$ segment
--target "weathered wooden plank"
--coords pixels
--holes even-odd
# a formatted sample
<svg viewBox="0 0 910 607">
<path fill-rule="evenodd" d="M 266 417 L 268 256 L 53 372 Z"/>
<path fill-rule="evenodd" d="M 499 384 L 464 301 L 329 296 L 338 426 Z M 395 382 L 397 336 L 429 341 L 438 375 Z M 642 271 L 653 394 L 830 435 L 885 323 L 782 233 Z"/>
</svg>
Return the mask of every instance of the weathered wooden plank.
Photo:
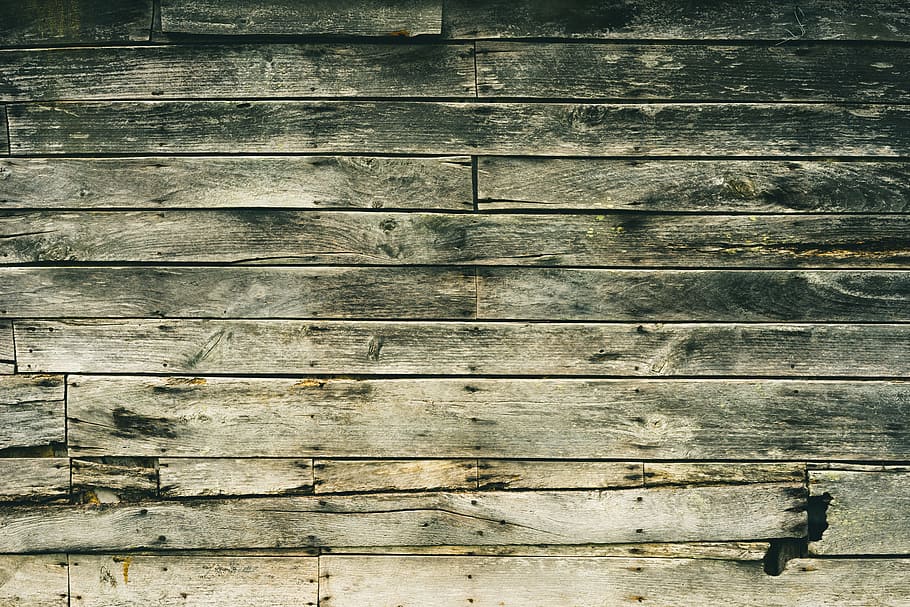
<svg viewBox="0 0 910 607">
<path fill-rule="evenodd" d="M 536 155 L 541 156 L 677 156 L 792 156 L 898 156 L 910 154 L 910 110 L 905 106 L 871 105 L 774 104 L 719 103 L 715 104 L 566 104 L 304 101 L 135 101 L 63 102 L 44 104 L 12 104 L 8 106 L 11 150 L 14 155 L 244 152 L 248 153 L 315 152 Z"/>
<path fill-rule="evenodd" d="M 415 458 L 438 457 L 613 459 L 805 459 L 888 460 L 910 459 L 907 412 L 910 384 L 903 382 L 676 380 L 494 380 L 479 379 L 338 380 L 118 377 L 73 377 L 69 387 L 69 444 L 72 455 L 225 456 Z"/>
<path fill-rule="evenodd" d="M 70 490 L 69 460 L 65 458 L 0 458 L 0 502 L 45 502 L 68 501 Z"/>
<path fill-rule="evenodd" d="M 823 533 L 821 540 L 810 543 L 810 550 L 816 554 L 826 555 L 847 554 L 910 554 L 910 529 L 907 524 L 910 514 L 910 472 L 903 468 L 879 472 L 868 472 L 852 470 L 809 470 L 810 493 L 828 502 L 826 515 L 828 527 Z"/>
<path fill-rule="evenodd" d="M 756 538 L 800 537 L 806 534 L 806 491 L 802 485 L 793 483 L 720 487 L 632 489 L 609 491 L 581 491 L 418 493 L 317 496 L 145 503 L 140 506 L 86 507 L 11 507 L 0 511 L 0 551 L 9 552 L 68 550 L 126 550 L 136 548 L 180 549 L 229 548 L 262 548 L 316 546 L 558 544 L 748 540 Z"/>
<path fill-rule="evenodd" d="M 24 372 L 84 373 L 307 374 L 428 374 L 662 376 L 765 376 L 895 377 L 907 374 L 910 325 L 706 324 L 489 323 L 369 321 L 276 321 L 150 320 L 26 320 L 17 325 L 17 367 Z"/>
<path fill-rule="evenodd" d="M 485 459 L 478 462 L 478 484 L 481 489 L 539 489 L 550 488 L 573 489 L 596 489 L 641 487 L 643 485 L 642 464 L 635 462 L 591 462 L 520 460 L 499 460 Z"/>
<path fill-rule="evenodd" d="M 11 375 L 0 379 L 0 449 L 46 446 L 55 443 L 63 443 L 65 439 L 65 422 L 64 381 L 62 376 Z"/>
<path fill-rule="evenodd" d="M 476 309 L 475 274 L 473 269 L 381 267 L 368 268 L 214 267 L 47 267 L 43 268 L 0 268 L 0 317 L 92 317 L 293 318 L 420 318 L 474 319 Z"/>
<path fill-rule="evenodd" d="M 674 100 L 687 101 L 805 101 L 906 102 L 910 97 L 907 86 L 910 73 L 905 67 L 910 61 L 907 49 L 872 45 L 861 47 L 816 46 L 812 47 L 772 46 L 639 45 L 479 42 L 477 48 L 477 89 L 480 97 Z"/>
<path fill-rule="evenodd" d="M 129 502 L 156 498 L 158 494 L 158 473 L 154 460 L 118 457 L 72 459 L 71 480 L 73 496 L 82 502 L 91 504 Z"/>
<path fill-rule="evenodd" d="M 700 462 L 696 463 L 682 462 L 675 463 L 657 462 L 644 462 L 644 486 L 690 486 L 720 484 L 746 484 L 784 482 L 804 482 L 806 477 L 806 464 L 797 462 L 767 463 L 754 462 L 742 463 L 708 463 Z"/>
<path fill-rule="evenodd" d="M 424 34 L 440 34 L 442 25 L 442 0 L 398 0 L 392 3 L 381 0 L 309 0 L 303 3 L 292 0 L 246 0 L 240 1 L 210 0 L 162 0 L 161 5 L 161 25 L 164 32 L 243 35 L 258 34 L 318 35 L 325 34 L 364 36 L 414 36 Z"/>
<path fill-rule="evenodd" d="M 202 208 L 223 207 L 390 208 L 472 210 L 471 162 L 468 157 L 405 158 L 315 156 L 308 157 L 203 157 L 0 159 L 0 205 L 4 208 L 100 208 L 121 207 Z"/>
<path fill-rule="evenodd" d="M 738 4 L 720 4 L 711 1 L 655 0 L 604 2 L 597 0 L 577 0 L 569 6 L 546 0 L 515 2 L 508 0 L 446 0 L 444 34 L 451 38 L 531 38 L 535 37 L 641 39 L 679 39 L 716 40 L 739 39 L 788 41 L 807 40 L 910 40 L 910 16 L 903 7 L 887 0 L 866 0 L 844 3 L 825 0 L 806 0 L 796 5 L 767 0 L 752 1 L 746 6 Z"/>
<path fill-rule="evenodd" d="M 267 605 L 271 607 L 286 607 L 313 606 L 317 604 L 318 559 L 311 557 L 269 557 L 201 556 L 72 555 L 70 559 L 72 605 L 79 607 L 144 607 L 150 605 L 165 607 L 183 605 L 196 607 L 247 604 Z"/>
<path fill-rule="evenodd" d="M 124 41 L 148 41 L 152 22 L 152 0 L 31 0 L 27 2 L 4 2 L 0 19 L 0 46 L 27 46 L 49 44 L 77 44 Z"/>
<path fill-rule="evenodd" d="M 633 214 L 575 215 L 456 214 L 325 211 L 321 212 L 262 209 L 225 210 L 16 212 L 0 213 L 0 264 L 63 262 L 204 262 L 313 264 L 540 265 L 667 267 L 868 267 L 905 269 L 910 261 L 910 215 L 816 215 L 722 216 Z"/>
<path fill-rule="evenodd" d="M 12 322 L 8 320 L 0 320 L 0 374 L 9 374 L 14 373 L 16 369 L 14 331 Z"/>
<path fill-rule="evenodd" d="M 159 463 L 160 493 L 163 497 L 273 495 L 308 493 L 313 491 L 314 472 L 312 459 L 242 459 L 220 458 L 160 458 Z"/>
<path fill-rule="evenodd" d="M 479 268 L 477 278 L 477 317 L 481 319 L 580 320 L 744 321 L 749 322 L 775 321 L 898 322 L 910 320 L 910 272 L 885 271 L 643 270 L 612 270 L 549 268 Z"/>
<path fill-rule="evenodd" d="M 67 555 L 63 554 L 47 554 L 43 555 L 15 556 L 0 555 L 0 604 L 11 607 L 69 607 Z"/>
<path fill-rule="evenodd" d="M 355 461 L 319 459 L 314 464 L 316 493 L 325 493 L 440 490 L 477 489 L 477 471 L 476 460 L 381 460 Z"/>
<path fill-rule="evenodd" d="M 303 44 L 232 46 L 180 46 L 61 49 L 0 52 L 0 101 L 38 101 L 68 99 L 116 99 L 322 97 L 473 97 L 475 93 L 473 45 Z"/>
<path fill-rule="evenodd" d="M 10 150 L 8 131 L 6 137 L 0 131 L 0 154 L 4 155 L 9 154 Z M 4 126 L 8 126 L 7 117 L 7 111 L 5 105 L 0 105 L 0 123 Z M 2 171 L 0 171 L 0 177 L 4 177 Z"/>
<path fill-rule="evenodd" d="M 863 607 L 897 607 L 906 605 L 910 597 L 910 559 L 844 560 L 793 559 L 780 577 L 764 575 L 760 564 L 718 560 L 619 558 L 429 557 L 326 556 L 320 558 L 320 605 L 324 607 L 376 607 L 389 605 L 416 607 L 431 604 L 435 607 L 459 607 L 469 603 L 477 607 L 491 607 L 499 605 L 596 607 L 640 603 L 662 607 L 721 604 L 733 607 L 811 607 L 828 606 Z"/>
<path fill-rule="evenodd" d="M 478 193 L 480 209 L 591 209 L 645 211 L 819 212 L 878 212 L 901 213 L 910 211 L 909 196 L 910 162 L 886 162 L 747 160 L 636 160 L 549 158 L 514 158 L 493 156 L 478 158 Z"/>
</svg>

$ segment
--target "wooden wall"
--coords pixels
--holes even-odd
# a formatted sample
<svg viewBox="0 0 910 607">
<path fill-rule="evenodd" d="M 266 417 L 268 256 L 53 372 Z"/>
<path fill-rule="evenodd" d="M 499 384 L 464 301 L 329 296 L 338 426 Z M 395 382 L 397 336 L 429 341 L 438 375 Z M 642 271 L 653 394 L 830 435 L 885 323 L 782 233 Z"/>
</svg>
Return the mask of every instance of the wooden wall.
<svg viewBox="0 0 910 607">
<path fill-rule="evenodd" d="M 703 605 L 856 606 L 910 604 L 910 136 L 910 4 L 888 0 L 837 1 L 541 0 L 35 0 L 0 3 L 0 414 L 0 606 L 319 605 L 323 607 Z"/>
</svg>

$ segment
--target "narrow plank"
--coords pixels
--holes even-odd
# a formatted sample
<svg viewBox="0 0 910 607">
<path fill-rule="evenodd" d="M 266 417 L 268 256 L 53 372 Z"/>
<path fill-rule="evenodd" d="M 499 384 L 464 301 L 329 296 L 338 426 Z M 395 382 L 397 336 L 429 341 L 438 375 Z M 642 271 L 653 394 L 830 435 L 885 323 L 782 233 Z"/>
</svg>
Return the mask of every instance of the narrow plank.
<svg viewBox="0 0 910 607">
<path fill-rule="evenodd" d="M 799 47 L 785 45 L 773 46 L 641 45 L 480 42 L 477 47 L 477 88 L 479 97 L 609 99 L 704 101 L 794 101 L 905 102 L 910 98 L 906 84 L 910 74 L 904 66 L 910 62 L 908 49 L 871 45 L 861 47 L 831 46 Z"/>
<path fill-rule="evenodd" d="M 32 0 L 28 2 L 7 2 L 3 4 L 0 22 L 0 46 L 29 46 L 49 44 L 83 44 L 128 41 L 149 41 L 152 18 L 152 0 L 69 0 L 62 2 L 55 0 Z"/>
<path fill-rule="evenodd" d="M 10 143 L 8 133 L 8 129 L 5 137 L 1 131 L 0 134 L 0 155 L 8 155 L 10 152 Z M 7 110 L 5 105 L 0 105 L 0 124 L 8 128 L 8 123 Z M 4 177 L 4 173 L 0 169 L 0 178 Z M 1 164 L 0 168 L 2 168 Z"/>
<path fill-rule="evenodd" d="M 473 45 L 423 45 L 347 44 L 281 44 L 226 46 L 182 46 L 48 49 L 44 50 L 0 52 L 0 101 L 42 101 L 66 99 L 155 99 L 309 97 L 472 97 L 475 93 Z"/>
<path fill-rule="evenodd" d="M 902 411 L 910 393 L 908 383 L 871 381 L 615 380 L 491 380 L 481 379 L 335 380 L 121 377 L 72 377 L 69 386 L 69 446 L 71 455 L 222 456 L 413 458 L 439 457 L 609 459 L 685 459 L 782 460 L 835 458 L 862 461 L 910 459 L 909 429 Z"/>
<path fill-rule="evenodd" d="M 0 317 L 83 317 L 106 318 L 146 317 L 199 318 L 330 318 L 473 319 L 476 310 L 475 274 L 472 269 L 381 267 L 370 268 L 212 267 L 44 267 L 40 268 L 0 268 Z"/>
<path fill-rule="evenodd" d="M 318 459 L 314 463 L 316 493 L 374 492 L 448 490 L 464 490 L 477 488 L 477 468 L 475 460 L 375 460 L 361 461 Z"/>
<path fill-rule="evenodd" d="M 572 489 L 600 489 L 642 487 L 643 483 L 641 462 L 587 462 L 524 460 L 497 460 L 485 459 L 478 462 L 478 483 L 480 489 L 539 489 L 549 488 Z"/>
<path fill-rule="evenodd" d="M 159 462 L 160 492 L 162 497 L 277 495 L 308 493 L 313 491 L 313 463 L 311 459 L 243 459 L 221 458 L 160 458 Z"/>
<path fill-rule="evenodd" d="M 19 375 L 0 378 L 0 449 L 41 447 L 65 441 L 65 423 L 64 380 L 62 376 Z"/>
<path fill-rule="evenodd" d="M 633 489 L 609 491 L 581 491 L 418 493 L 316 496 L 144 503 L 140 506 L 88 507 L 12 507 L 0 511 L 0 524 L 4 529 L 0 547 L 3 552 L 53 551 L 64 545 L 67 550 L 191 549 L 290 548 L 308 546 L 444 545 L 557 544 L 750 540 L 755 538 L 800 537 L 806 534 L 805 487 L 793 483 L 721 487 Z"/>
<path fill-rule="evenodd" d="M 833 605 L 849 607 L 896 607 L 906 605 L 910 595 L 910 559 L 877 560 L 835 560 L 793 559 L 781 577 L 767 576 L 759 563 L 689 559 L 600 558 L 439 557 L 327 556 L 320 559 L 320 605 L 324 607 L 374 607 L 390 605 L 413 607 L 430 604 L 439 607 L 459 607 L 469 603 L 478 607 L 492 607 L 498 605 L 594 607 L 640 603 L 662 607 L 721 604 L 736 607 L 813 607 Z"/>
<path fill-rule="evenodd" d="M 42 555 L 16 556 L 0 555 L 0 604 L 12 607 L 68 607 L 68 573 L 67 556 L 63 554 L 46 554 Z"/>
<path fill-rule="evenodd" d="M 442 25 L 442 0 L 401 0 L 391 3 L 380 0 L 310 0 L 304 3 L 288 0 L 225 1 L 221 0 L 161 0 L 161 27 L 164 32 L 243 35 L 258 34 L 384 36 L 413 36 L 425 34 L 440 34 Z"/>
<path fill-rule="evenodd" d="M 84 503 L 91 504 L 129 502 L 153 499 L 158 496 L 158 474 L 155 461 L 146 459 L 117 457 L 87 459 L 72 459 L 71 480 L 73 497 Z"/>
<path fill-rule="evenodd" d="M 551 158 L 484 157 L 478 158 L 478 203 L 481 210 L 506 209 L 593 209 L 639 211 L 680 211 L 801 213 L 806 212 L 877 212 L 902 213 L 910 211 L 909 196 L 910 162 L 745 160 L 632 160 Z"/>
<path fill-rule="evenodd" d="M 902 322 L 910 320 L 910 272 L 897 271 L 693 270 L 608 270 L 553 268 L 479 268 L 477 278 L 477 317 L 484 320 L 721 321 L 759 322 L 770 321 L 825 322 Z"/>
<path fill-rule="evenodd" d="M 15 373 L 16 369 L 14 330 L 12 321 L 0 319 L 0 374 L 10 374 Z"/>
<path fill-rule="evenodd" d="M 250 153 L 317 152 L 528 155 L 545 156 L 680 156 L 865 156 L 900 156 L 910 154 L 910 110 L 899 105 L 752 104 L 736 103 L 700 104 L 568 104 L 306 101 L 117 101 L 113 102 L 61 102 L 45 104 L 12 104 L 8 106 L 11 149 L 14 155 L 173 153 Z"/>
<path fill-rule="evenodd" d="M 910 17 L 902 7 L 886 0 L 866 0 L 844 3 L 821 0 L 807 0 L 795 5 L 766 0 L 751 2 L 746 6 L 705 1 L 669 0 L 644 0 L 633 3 L 604 2 L 597 0 L 577 0 L 568 7 L 545 0 L 535 0 L 517 3 L 506 0 L 446 0 L 444 34 L 451 38 L 591 38 L 606 39 L 785 40 L 792 43 L 798 40 L 910 40 Z"/>
<path fill-rule="evenodd" d="M 806 464 L 797 462 L 767 463 L 754 462 L 738 463 L 689 463 L 644 462 L 644 486 L 690 486 L 724 484 L 748 484 L 782 482 L 804 482 L 806 477 Z"/>
<path fill-rule="evenodd" d="M 20 371 L 64 373 L 331 374 L 523 375 L 678 376 L 759 376 L 894 377 L 907 374 L 910 325 L 702 324 L 489 323 L 369 321 L 146 320 L 26 320 L 17 329 L 17 358 Z"/>
<path fill-rule="evenodd" d="M 0 265 L 57 262 L 245 263 L 407 265 L 486 265 L 684 267 L 846 268 L 861 267 L 906 269 L 910 259 L 910 215 L 715 216 L 635 214 L 573 215 L 458 214 L 330 211 L 321 212 L 262 209 L 227 210 L 115 211 L 25 211 L 0 213 Z"/>
<path fill-rule="evenodd" d="M 70 491 L 69 460 L 65 458 L 0 458 L 0 502 L 49 502 L 68 501 Z"/>
<path fill-rule="evenodd" d="M 210 557 L 196 556 L 72 555 L 71 581 L 72 605 L 79 607 L 130 607 L 191 605 L 195 607 L 237 604 L 257 604 L 279 607 L 315 606 L 317 602 L 318 559 L 311 557 L 283 557 L 279 558 L 219 556 Z"/>
<path fill-rule="evenodd" d="M 828 527 L 823 533 L 821 540 L 810 543 L 810 549 L 813 553 L 823 555 L 862 554 L 910 554 L 910 531 L 906 523 L 910 515 L 910 472 L 903 468 L 881 472 L 868 472 L 852 470 L 809 470 L 810 491 L 812 495 L 831 499 L 826 512 Z"/>
</svg>

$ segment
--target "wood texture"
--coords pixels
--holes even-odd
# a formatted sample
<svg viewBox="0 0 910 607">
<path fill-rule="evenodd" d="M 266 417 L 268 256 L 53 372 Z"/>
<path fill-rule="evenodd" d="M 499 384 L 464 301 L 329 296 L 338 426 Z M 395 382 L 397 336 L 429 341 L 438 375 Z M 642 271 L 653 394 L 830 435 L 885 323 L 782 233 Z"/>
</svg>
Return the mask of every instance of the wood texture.
<svg viewBox="0 0 910 607">
<path fill-rule="evenodd" d="M 906 525 L 910 515 L 910 473 L 905 468 L 878 472 L 869 472 L 850 470 L 810 470 L 809 475 L 811 495 L 830 497 L 826 515 L 828 526 L 820 540 L 809 544 L 813 553 L 822 555 L 865 554 L 910 554 L 910 528 Z"/>
<path fill-rule="evenodd" d="M 20 375 L 14 375 L 0 378 L 0 449 L 41 447 L 56 443 L 65 443 L 65 420 L 64 381 L 62 376 Z"/>
<path fill-rule="evenodd" d="M 907 419 L 908 384 L 904 382 L 601 380 L 331 380 L 116 377 L 75 377 L 69 384 L 69 446 L 72 455 L 340 457 L 396 458 L 415 457 L 686 459 L 792 460 L 796 459 L 893 460 L 910 459 Z"/>
<path fill-rule="evenodd" d="M 473 97 L 475 92 L 473 45 L 308 44 L 131 47 L 0 52 L 0 101 L 41 101 L 67 99 L 153 99 L 311 97 Z"/>
<path fill-rule="evenodd" d="M 152 22 L 152 0 L 31 0 L 27 2 L 3 2 L 0 24 L 0 46 L 28 46 L 50 44 L 78 44 L 129 41 L 148 41 Z"/>
<path fill-rule="evenodd" d="M 592 209 L 637 211 L 747 212 L 825 212 L 902 213 L 910 211 L 908 200 L 910 164 L 903 162 L 882 162 L 749 160 L 642 160 L 482 157 L 478 159 L 478 192 L 480 209 L 527 209 L 531 210 Z"/>
<path fill-rule="evenodd" d="M 384 267 L 380 268 L 198 267 L 51 267 L 45 268 L 0 268 L 0 317 L 75 317 L 114 318 L 137 317 L 234 318 L 423 318 L 470 319 L 475 317 L 476 299 L 474 270 L 466 269 Z"/>
<path fill-rule="evenodd" d="M 0 458 L 0 502 L 45 502 L 68 501 L 70 493 L 70 483 L 69 462 L 68 458 Z"/>
<path fill-rule="evenodd" d="M 78 607 L 144 607 L 152 604 L 161 607 L 191 606 L 196 607 L 213 607 L 246 602 L 273 607 L 300 607 L 317 605 L 317 558 L 297 557 L 283 557 L 279 558 L 218 556 L 213 557 L 191 556 L 73 555 L 71 559 L 71 579 L 72 605 Z"/>
<path fill-rule="evenodd" d="M 401 0 L 391 3 L 380 0 L 309 0 L 304 3 L 288 0 L 225 1 L 221 0 L 161 0 L 161 25 L 163 31 L 199 34 L 229 34 L 233 35 L 266 34 L 386 36 L 412 36 L 424 34 L 440 34 L 442 25 L 442 0 Z"/>
<path fill-rule="evenodd" d="M 101 208 L 158 207 L 162 208 L 263 207 L 319 208 L 389 208 L 470 210 L 472 206 L 470 158 L 464 157 L 416 158 L 345 157 L 332 156 L 290 157 L 161 157 L 147 158 L 0 158 L 0 207 L 5 208 Z"/>
<path fill-rule="evenodd" d="M 806 465 L 798 462 L 772 463 L 751 462 L 745 463 L 689 463 L 644 462 L 644 486 L 682 486 L 767 483 L 780 482 L 803 482 L 806 477 Z"/>
<path fill-rule="evenodd" d="M 7 128 L 7 135 L 3 137 L 2 131 L 0 131 L 0 155 L 8 155 L 10 152 L 10 145 L 8 133 L 8 119 L 6 105 L 0 105 L 0 123 Z M 4 173 L 0 172 L 0 177 L 2 177 Z"/>
<path fill-rule="evenodd" d="M 0 320 L 0 375 L 14 373 L 16 369 L 15 364 L 16 363 L 15 356 L 14 331 L 12 323 L 9 321 Z"/>
<path fill-rule="evenodd" d="M 74 497 L 83 503 L 91 504 L 129 502 L 156 498 L 158 494 L 158 472 L 154 461 L 143 461 L 136 458 L 97 458 L 93 459 L 72 459 L 71 484 Z"/>
<path fill-rule="evenodd" d="M 374 460 L 362 461 L 319 459 L 314 463 L 316 493 L 378 492 L 446 490 L 464 490 L 477 488 L 477 466 L 475 460 Z"/>
<path fill-rule="evenodd" d="M 894 271 L 690 270 L 608 270 L 553 268 L 481 268 L 478 272 L 477 293 L 478 319 L 677 321 L 695 321 L 902 322 L 910 320 L 910 272 Z M 11 289 L 11 297 L 18 303 L 23 300 Z"/>
<path fill-rule="evenodd" d="M 598 489 L 639 487 L 643 486 L 642 464 L 634 462 L 586 462 L 523 460 L 497 460 L 485 459 L 478 462 L 478 484 L 481 489 L 532 489 L 551 488 L 574 489 Z"/>
<path fill-rule="evenodd" d="M 0 605 L 12 607 L 68 607 L 68 573 L 67 556 L 63 554 L 46 554 L 42 555 L 16 556 L 0 555 Z"/>
<path fill-rule="evenodd" d="M 315 152 L 454 154 L 487 154 L 557 156 L 589 155 L 602 156 L 791 156 L 900 156 L 910 154 L 910 111 L 904 106 L 874 105 L 774 104 L 568 104 L 304 101 L 252 101 L 122 102 L 62 102 L 47 104 L 12 104 L 7 106 L 12 155 L 246 152 L 244 153 Z"/>
<path fill-rule="evenodd" d="M 241 459 L 219 458 L 160 458 L 159 462 L 160 492 L 162 497 L 273 495 L 291 494 L 312 492 L 314 476 L 312 459 Z"/>
</svg>

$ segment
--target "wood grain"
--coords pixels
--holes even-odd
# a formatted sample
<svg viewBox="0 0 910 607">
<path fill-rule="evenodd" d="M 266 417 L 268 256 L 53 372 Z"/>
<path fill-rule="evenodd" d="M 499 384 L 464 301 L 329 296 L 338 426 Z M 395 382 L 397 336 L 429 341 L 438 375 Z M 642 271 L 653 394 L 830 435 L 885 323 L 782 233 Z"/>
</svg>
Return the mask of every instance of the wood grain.
<svg viewBox="0 0 910 607">
<path fill-rule="evenodd" d="M 60 376 L 12 375 L 0 378 L 0 449 L 41 447 L 56 443 L 64 443 L 65 431 L 64 378 Z"/>
<path fill-rule="evenodd" d="M 152 0 L 31 0 L 27 2 L 4 2 L 0 19 L 0 46 L 31 46 L 49 44 L 79 44 L 130 41 L 149 41 L 152 18 Z"/>
<path fill-rule="evenodd" d="M 68 573 L 67 556 L 63 554 L 46 554 L 42 555 L 16 556 L 0 555 L 0 604 L 12 607 L 68 607 Z"/>
<path fill-rule="evenodd" d="M 384 492 L 399 491 L 462 490 L 477 489 L 477 469 L 476 460 L 358 460 L 354 461 L 346 460 L 317 459 L 314 464 L 316 493 Z"/>
<path fill-rule="evenodd" d="M 574 489 L 598 489 L 643 487 L 642 464 L 635 462 L 590 462 L 523 460 L 501 460 L 485 459 L 478 462 L 478 484 L 481 489 L 534 489 L 551 488 Z"/>
<path fill-rule="evenodd" d="M 904 156 L 910 154 L 910 110 L 903 106 L 875 105 L 773 104 L 720 103 L 716 104 L 568 104 L 310 101 L 142 101 L 138 102 L 65 102 L 7 105 L 12 155 L 100 154 L 349 152 L 353 153 L 484 154 L 553 156 L 718 156 Z"/>
<path fill-rule="evenodd" d="M 16 369 L 15 364 L 16 363 L 15 356 L 14 333 L 12 322 L 8 321 L 0 320 L 0 375 L 14 373 Z"/>
<path fill-rule="evenodd" d="M 888 460 L 910 459 L 907 419 L 908 383 L 902 382 L 852 381 L 614 380 L 497 380 L 475 379 L 357 380 L 112 377 L 72 377 L 69 386 L 69 447 L 72 455 L 339 457 L 390 458 L 416 457 L 549 458 L 793 460 L 797 459 Z M 524 469 L 522 479 L 543 475 Z"/>
<path fill-rule="evenodd" d="M 113 458 L 72 459 L 71 484 L 74 497 L 83 503 L 89 504 L 130 502 L 158 498 L 158 472 L 154 460 L 142 460 L 138 458 Z"/>
<path fill-rule="evenodd" d="M 0 458 L 0 502 L 49 502 L 68 501 L 70 493 L 70 483 L 69 460 L 65 458 Z M 0 581 L 0 588 L 4 585 Z"/>
<path fill-rule="evenodd" d="M 797 462 L 768 463 L 756 462 L 733 463 L 677 462 L 644 462 L 644 486 L 684 486 L 767 483 L 780 482 L 804 482 L 806 477 L 806 464 Z"/>
<path fill-rule="evenodd" d="M 309 459 L 241 459 L 219 458 L 159 458 L 160 492 L 162 497 L 273 495 L 308 493 L 313 491 L 313 462 Z"/>
</svg>

